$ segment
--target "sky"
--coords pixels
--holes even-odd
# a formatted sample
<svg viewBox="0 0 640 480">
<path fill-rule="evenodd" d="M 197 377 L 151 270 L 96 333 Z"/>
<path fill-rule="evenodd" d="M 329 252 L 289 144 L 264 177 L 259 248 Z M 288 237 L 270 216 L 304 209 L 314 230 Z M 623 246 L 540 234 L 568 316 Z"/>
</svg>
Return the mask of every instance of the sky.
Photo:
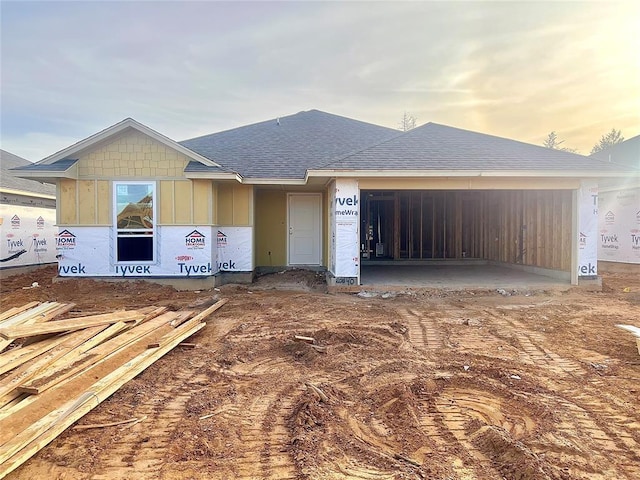
<svg viewBox="0 0 640 480">
<path fill-rule="evenodd" d="M 552 130 L 566 146 L 586 155 L 602 136 L 615 127 L 627 138 L 640 134 L 640 2 L 481 2 L 332 2 L 96 1 L 0 1 L 1 52 L 0 147 L 32 161 L 40 160 L 129 116 L 176 141 L 314 109 L 397 129 L 405 111 L 415 118 L 418 125 L 434 122 L 540 145 Z"/>
</svg>

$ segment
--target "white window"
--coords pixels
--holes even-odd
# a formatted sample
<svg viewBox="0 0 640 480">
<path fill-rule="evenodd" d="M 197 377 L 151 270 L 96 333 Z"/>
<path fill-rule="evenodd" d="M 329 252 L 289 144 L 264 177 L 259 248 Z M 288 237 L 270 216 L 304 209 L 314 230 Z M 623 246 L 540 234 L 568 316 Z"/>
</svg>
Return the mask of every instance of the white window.
<svg viewBox="0 0 640 480">
<path fill-rule="evenodd" d="M 156 217 L 155 210 L 155 182 L 114 182 L 114 192 L 115 214 L 114 223 L 116 230 L 115 258 L 118 263 L 153 263 L 156 257 L 155 234 Z"/>
</svg>

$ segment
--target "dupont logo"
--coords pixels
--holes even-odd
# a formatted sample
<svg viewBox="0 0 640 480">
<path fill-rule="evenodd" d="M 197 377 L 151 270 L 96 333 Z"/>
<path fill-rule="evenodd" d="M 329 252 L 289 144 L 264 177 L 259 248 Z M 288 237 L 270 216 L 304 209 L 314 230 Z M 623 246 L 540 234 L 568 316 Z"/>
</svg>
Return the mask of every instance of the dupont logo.
<svg viewBox="0 0 640 480">
<path fill-rule="evenodd" d="M 193 231 L 185 236 L 185 243 L 188 248 L 193 249 L 200 249 L 206 247 L 206 238 L 203 234 L 196 230 Z"/>
<path fill-rule="evenodd" d="M 587 240 L 588 236 L 581 232 L 580 231 L 579 238 L 579 242 L 580 248 L 585 248 L 587 244 Z"/>
<path fill-rule="evenodd" d="M 13 229 L 17 229 L 20 228 L 21 221 L 18 215 L 14 215 L 11 219 L 11 225 Z"/>
<path fill-rule="evenodd" d="M 608 211 L 605 215 L 605 222 L 607 225 L 611 225 L 615 223 L 615 215 L 612 211 Z"/>
<path fill-rule="evenodd" d="M 217 233 L 217 246 L 220 247 L 226 247 L 227 245 L 227 237 L 223 232 L 219 231 Z"/>
<path fill-rule="evenodd" d="M 66 229 L 60 232 L 56 238 L 56 247 L 59 249 L 71 249 L 75 248 L 76 244 L 76 236 Z"/>
<path fill-rule="evenodd" d="M 38 229 L 43 229 L 45 225 L 45 221 L 43 217 L 41 216 L 36 219 L 37 230 Z"/>
</svg>

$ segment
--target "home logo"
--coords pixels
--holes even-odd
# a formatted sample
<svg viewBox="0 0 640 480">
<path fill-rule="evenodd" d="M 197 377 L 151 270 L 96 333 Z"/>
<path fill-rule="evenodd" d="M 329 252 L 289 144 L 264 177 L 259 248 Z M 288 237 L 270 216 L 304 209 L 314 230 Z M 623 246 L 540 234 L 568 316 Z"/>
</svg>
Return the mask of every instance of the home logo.
<svg viewBox="0 0 640 480">
<path fill-rule="evenodd" d="M 608 211 L 605 215 L 605 222 L 607 225 L 611 225 L 614 224 L 615 220 L 615 215 L 612 211 Z"/>
<path fill-rule="evenodd" d="M 37 229 L 43 229 L 45 224 L 45 221 L 43 217 L 41 216 L 39 217 L 38 217 L 36 221 Z"/>
<path fill-rule="evenodd" d="M 223 232 L 219 231 L 217 233 L 217 247 L 226 247 L 227 245 L 227 237 Z"/>
<path fill-rule="evenodd" d="M 76 245 L 76 236 L 66 229 L 60 232 L 56 238 L 56 245 L 57 249 L 64 249 L 62 250 L 74 249 Z"/>
<path fill-rule="evenodd" d="M 11 219 L 11 225 L 13 229 L 19 229 L 20 227 L 21 222 L 19 217 L 17 216 L 19 215 L 14 215 Z"/>
<path fill-rule="evenodd" d="M 617 233 L 608 233 L 607 230 L 601 230 L 601 248 L 606 249 L 612 249 L 619 250 L 619 242 Z"/>
<path fill-rule="evenodd" d="M 580 232 L 579 237 L 579 244 L 581 249 L 583 249 L 586 247 L 587 243 L 587 235 L 583 234 L 585 233 Z"/>
<path fill-rule="evenodd" d="M 192 232 L 185 236 L 185 243 L 188 249 L 200 249 L 206 247 L 206 238 L 203 234 L 196 230 L 193 230 Z"/>
</svg>

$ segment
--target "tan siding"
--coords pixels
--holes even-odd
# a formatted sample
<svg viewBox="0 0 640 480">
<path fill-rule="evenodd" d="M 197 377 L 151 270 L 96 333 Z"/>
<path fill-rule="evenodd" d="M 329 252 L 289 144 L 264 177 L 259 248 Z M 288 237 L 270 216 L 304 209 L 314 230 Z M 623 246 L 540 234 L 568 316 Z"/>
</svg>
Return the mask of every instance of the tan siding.
<svg viewBox="0 0 640 480">
<path fill-rule="evenodd" d="M 251 214 L 252 196 L 253 188 L 250 186 L 238 185 L 234 185 L 233 192 L 233 225 L 238 226 L 246 226 L 251 224 Z"/>
<path fill-rule="evenodd" d="M 78 220 L 77 211 L 77 202 L 76 181 L 69 179 L 61 179 L 59 185 L 59 203 L 58 207 L 59 213 L 59 223 L 63 225 L 70 225 L 77 224 Z"/>
<path fill-rule="evenodd" d="M 217 205 L 218 217 L 218 225 L 233 225 L 233 185 L 222 184 L 218 186 L 218 201 Z"/>
<path fill-rule="evenodd" d="M 96 201 L 95 180 L 79 180 L 77 183 L 78 192 L 79 224 L 84 225 L 92 225 L 96 224 L 97 215 L 96 214 Z"/>
<path fill-rule="evenodd" d="M 180 224 L 193 224 L 192 207 L 192 202 L 193 202 L 191 181 L 177 181 L 174 183 L 175 201 L 175 223 Z"/>
<path fill-rule="evenodd" d="M 287 240 L 287 199 L 286 192 L 275 190 L 258 190 L 256 194 L 255 217 L 255 244 L 256 266 L 286 266 L 287 260 L 286 244 Z"/>
<path fill-rule="evenodd" d="M 160 181 L 159 200 L 158 198 L 159 206 L 159 224 L 174 224 L 174 206 L 173 181 Z"/>
<path fill-rule="evenodd" d="M 213 204 L 212 197 L 212 182 L 209 180 L 193 180 L 194 217 L 194 223 L 199 225 L 210 224 L 212 220 L 211 212 Z"/>
<path fill-rule="evenodd" d="M 112 199 L 110 193 L 110 182 L 101 180 L 96 182 L 97 184 L 97 193 L 96 197 L 97 201 L 97 223 L 103 225 L 108 225 L 112 224 L 112 219 L 111 215 L 112 209 Z"/>
</svg>

